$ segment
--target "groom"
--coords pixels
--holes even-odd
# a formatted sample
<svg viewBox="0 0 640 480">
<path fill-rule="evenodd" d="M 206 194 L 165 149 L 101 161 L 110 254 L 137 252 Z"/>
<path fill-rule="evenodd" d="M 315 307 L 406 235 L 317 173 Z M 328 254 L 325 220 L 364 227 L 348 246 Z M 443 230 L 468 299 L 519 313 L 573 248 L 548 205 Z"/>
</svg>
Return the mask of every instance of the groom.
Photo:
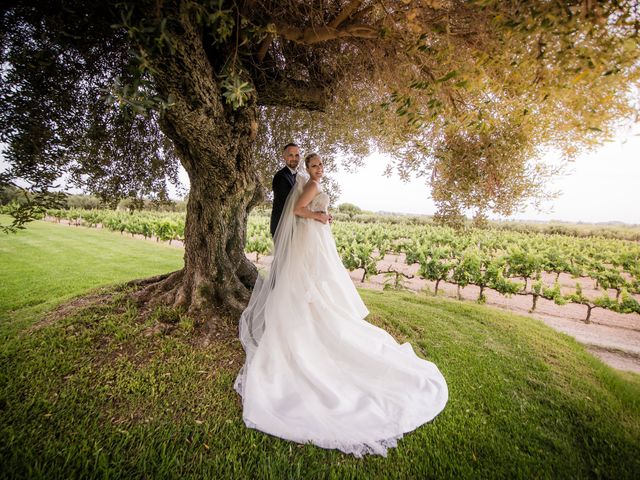
<svg viewBox="0 0 640 480">
<path fill-rule="evenodd" d="M 270 231 L 273 238 L 280 219 L 287 197 L 295 183 L 297 170 L 296 170 L 300 161 L 300 149 L 295 143 L 289 143 L 283 149 L 283 156 L 286 166 L 277 172 L 274 177 L 272 183 L 272 189 L 274 193 L 270 225 Z"/>
</svg>

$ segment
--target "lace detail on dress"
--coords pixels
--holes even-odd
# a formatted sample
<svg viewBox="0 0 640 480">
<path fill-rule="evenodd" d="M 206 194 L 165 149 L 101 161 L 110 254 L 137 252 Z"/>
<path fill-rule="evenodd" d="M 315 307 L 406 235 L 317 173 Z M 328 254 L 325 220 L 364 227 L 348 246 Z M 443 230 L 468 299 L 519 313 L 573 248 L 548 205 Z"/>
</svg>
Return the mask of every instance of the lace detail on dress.
<svg viewBox="0 0 640 480">
<path fill-rule="evenodd" d="M 305 444 L 315 445 L 327 449 L 336 449 L 346 454 L 350 454 L 357 458 L 361 458 L 366 455 L 378 455 L 387 458 L 388 449 L 397 447 L 398 441 L 404 437 L 402 433 L 386 439 L 372 440 L 365 442 L 357 443 L 353 443 L 337 440 L 309 440 L 301 439 L 293 441 L 300 445 L 307 445 Z M 248 428 L 263 431 L 259 426 L 247 419 L 243 418 L 245 424 Z"/>
<path fill-rule="evenodd" d="M 308 206 L 309 210 L 316 212 L 327 212 L 330 200 L 328 194 L 322 191 L 321 185 L 318 185 L 319 191 L 309 204 Z"/>
</svg>

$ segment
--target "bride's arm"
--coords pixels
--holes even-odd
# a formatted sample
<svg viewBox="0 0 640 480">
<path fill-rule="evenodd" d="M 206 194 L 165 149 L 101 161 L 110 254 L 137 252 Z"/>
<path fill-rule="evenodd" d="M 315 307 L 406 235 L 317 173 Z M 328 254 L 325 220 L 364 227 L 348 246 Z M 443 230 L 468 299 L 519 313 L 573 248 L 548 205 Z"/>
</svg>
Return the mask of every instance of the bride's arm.
<svg viewBox="0 0 640 480">
<path fill-rule="evenodd" d="M 298 199 L 294 208 L 294 215 L 304 218 L 310 218 L 326 224 L 329 219 L 328 215 L 322 212 L 314 212 L 308 209 L 309 204 L 316 194 L 318 190 L 317 184 L 312 181 L 308 181 L 306 185 L 304 186 L 303 191 Z"/>
</svg>

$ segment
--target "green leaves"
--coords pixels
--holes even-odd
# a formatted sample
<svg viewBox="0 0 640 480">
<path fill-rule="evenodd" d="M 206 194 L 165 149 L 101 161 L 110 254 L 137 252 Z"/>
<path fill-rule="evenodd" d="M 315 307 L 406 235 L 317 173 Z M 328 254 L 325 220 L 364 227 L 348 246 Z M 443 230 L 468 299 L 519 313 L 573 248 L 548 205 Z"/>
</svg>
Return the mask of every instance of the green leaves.
<svg viewBox="0 0 640 480">
<path fill-rule="evenodd" d="M 203 16 L 204 22 L 208 28 L 215 43 L 223 43 L 231 36 L 235 23 L 234 15 L 232 10 L 223 8 L 223 0 L 217 0 L 217 4 L 212 11 L 205 12 Z"/>
<path fill-rule="evenodd" d="M 222 94 L 225 98 L 227 104 L 231 104 L 234 110 L 246 106 L 254 91 L 254 89 L 249 82 L 243 80 L 239 74 L 235 73 L 230 73 L 223 81 L 221 85 L 223 90 Z"/>
<path fill-rule="evenodd" d="M 436 82 L 441 83 L 447 82 L 446 81 L 456 77 L 460 74 L 457 70 L 452 70 L 442 77 L 437 79 Z"/>
<path fill-rule="evenodd" d="M 556 281 L 551 288 L 545 287 L 542 288 L 542 296 L 553 301 L 558 305 L 565 305 L 569 300 L 569 298 L 564 296 L 561 291 L 560 286 L 558 281 Z M 582 293 L 581 288 L 578 282 L 577 287 L 581 292 L 574 298 L 581 298 Z"/>
<path fill-rule="evenodd" d="M 167 99 L 155 94 L 153 84 L 149 79 L 142 77 L 135 78 L 130 81 L 124 81 L 121 77 L 117 77 L 109 89 L 104 89 L 105 94 L 105 102 L 110 105 L 115 105 L 121 108 L 125 112 L 144 116 L 147 118 L 152 110 L 162 112 L 173 105 L 175 100 L 170 94 Z"/>
<path fill-rule="evenodd" d="M 52 209 L 61 208 L 64 204 L 67 196 L 62 192 L 55 192 L 47 190 L 32 192 L 19 188 L 14 184 L 4 179 L 2 174 L 0 174 L 0 191 L 8 186 L 12 186 L 17 189 L 20 193 L 19 201 L 16 199 L 4 206 L 0 212 L 9 215 L 13 218 L 12 222 L 8 224 L 0 223 L 0 233 L 15 233 L 19 230 L 24 229 L 26 223 L 42 218 L 47 209 Z"/>
<path fill-rule="evenodd" d="M 252 253 L 256 253 L 256 261 L 259 261 L 260 255 L 264 256 L 270 253 L 273 247 L 273 244 L 267 223 L 261 223 L 256 222 L 248 224 L 247 233 L 247 239 L 245 247 L 245 251 Z"/>
<path fill-rule="evenodd" d="M 368 276 L 378 274 L 377 266 L 378 256 L 374 255 L 374 246 L 367 243 L 358 243 L 354 242 L 341 249 L 341 256 L 344 266 L 349 270 L 363 269 L 363 273 L 361 282 L 364 282 Z"/>
</svg>

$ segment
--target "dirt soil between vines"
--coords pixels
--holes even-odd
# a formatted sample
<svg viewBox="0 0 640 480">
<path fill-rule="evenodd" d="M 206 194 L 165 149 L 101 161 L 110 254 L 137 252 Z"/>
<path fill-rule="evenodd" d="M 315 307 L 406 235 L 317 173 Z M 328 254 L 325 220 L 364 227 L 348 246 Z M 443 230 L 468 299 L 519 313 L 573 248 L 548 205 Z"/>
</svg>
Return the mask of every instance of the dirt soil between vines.
<svg viewBox="0 0 640 480">
<path fill-rule="evenodd" d="M 558 331 L 569 335 L 585 345 L 590 352 L 612 367 L 640 374 L 640 314 L 622 314 L 600 308 L 593 309 L 589 324 L 585 323 L 588 307 L 578 304 L 556 305 L 554 302 L 540 298 L 534 312 L 530 311 L 533 298 L 529 295 L 517 295 L 506 297 L 490 289 L 485 289 L 486 305 L 508 310 L 537 319 Z M 417 293 L 424 292 L 434 293 L 436 283 L 417 277 L 418 265 L 405 265 L 403 253 L 399 255 L 386 255 L 378 264 L 378 271 L 396 270 L 414 278 L 403 279 L 404 288 Z M 576 283 L 580 282 L 585 296 L 595 298 L 601 295 L 601 291 L 595 288 L 595 281 L 590 278 L 575 278 L 563 273 L 558 278 L 563 293 L 569 293 L 575 290 Z M 357 287 L 382 290 L 387 282 L 393 282 L 392 278 L 384 273 L 369 277 L 364 283 L 360 281 L 362 277 L 362 270 L 356 270 L 349 273 Z M 454 284 L 441 282 L 437 294 L 454 298 L 458 298 L 458 287 Z M 468 301 L 477 301 L 480 287 L 468 286 L 460 290 L 460 299 Z M 248 257 L 259 268 L 268 268 L 272 260 L 270 256 L 260 257 L 257 262 L 255 253 L 249 253 Z M 542 278 L 547 285 L 553 285 L 556 275 L 544 274 Z M 177 248 L 184 248 L 181 241 L 172 241 L 171 246 Z M 609 290 L 609 295 L 615 298 L 615 290 Z M 145 239 L 142 235 L 135 235 L 136 238 Z M 640 295 L 634 295 L 636 299 L 640 301 Z M 147 237 L 147 241 L 158 241 Z M 70 224 L 64 220 L 62 224 Z"/>
</svg>

